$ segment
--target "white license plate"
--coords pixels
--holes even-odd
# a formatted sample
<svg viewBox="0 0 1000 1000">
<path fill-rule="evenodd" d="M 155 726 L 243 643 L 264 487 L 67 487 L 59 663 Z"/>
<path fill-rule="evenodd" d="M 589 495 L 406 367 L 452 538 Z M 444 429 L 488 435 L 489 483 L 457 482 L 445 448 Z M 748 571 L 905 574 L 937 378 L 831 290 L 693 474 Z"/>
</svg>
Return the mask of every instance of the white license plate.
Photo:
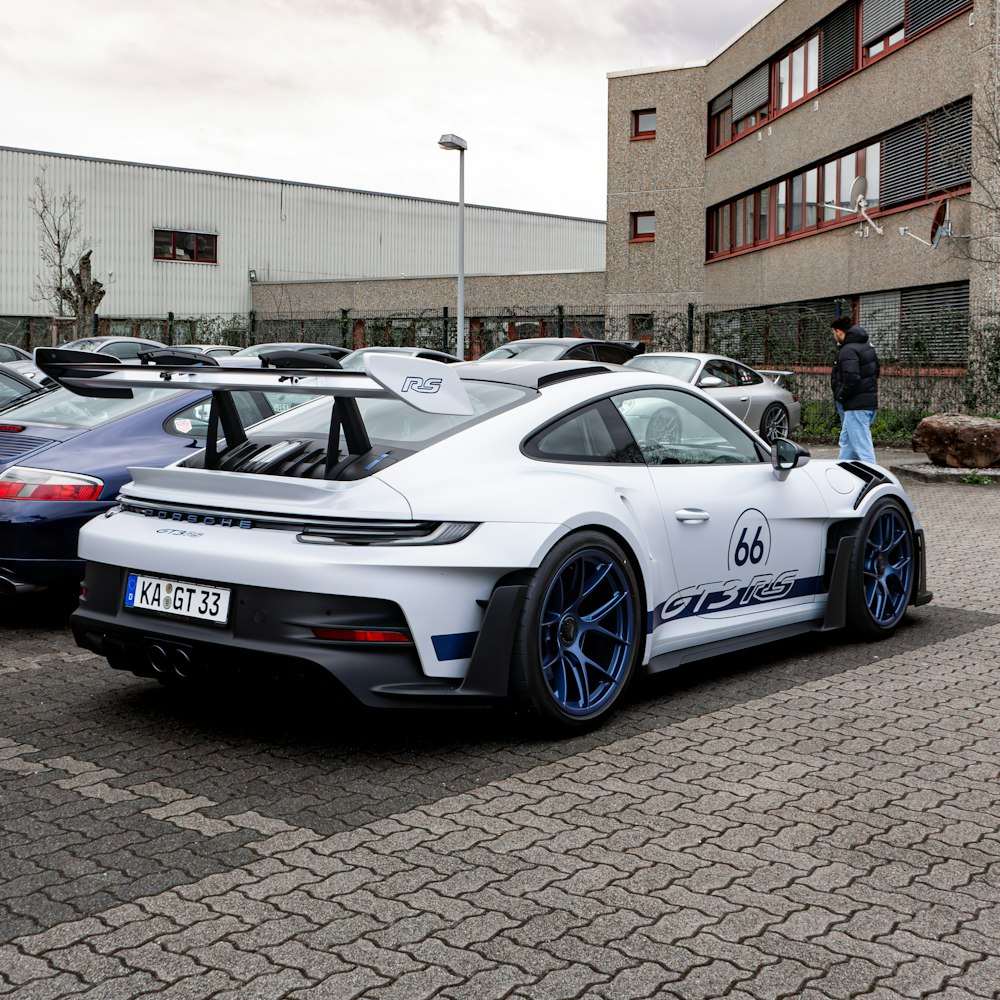
<svg viewBox="0 0 1000 1000">
<path fill-rule="evenodd" d="M 192 582 L 173 580 L 130 573 L 128 577 L 124 602 L 125 607 L 162 613 L 223 624 L 227 622 L 231 593 L 229 589 L 208 586 Z"/>
</svg>

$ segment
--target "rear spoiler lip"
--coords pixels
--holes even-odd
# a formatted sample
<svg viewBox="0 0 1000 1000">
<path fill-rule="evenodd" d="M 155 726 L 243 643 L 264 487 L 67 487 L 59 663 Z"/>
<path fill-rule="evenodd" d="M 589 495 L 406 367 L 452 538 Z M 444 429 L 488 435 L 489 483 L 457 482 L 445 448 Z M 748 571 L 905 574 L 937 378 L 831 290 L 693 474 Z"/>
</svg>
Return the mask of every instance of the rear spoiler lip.
<svg viewBox="0 0 1000 1000">
<path fill-rule="evenodd" d="M 466 391 L 449 365 L 408 356 L 404 359 L 389 355 L 390 363 L 376 355 L 365 359 L 367 373 L 328 368 L 237 367 L 229 365 L 181 365 L 170 359 L 164 364 L 123 365 L 115 359 L 97 360 L 93 353 L 56 348 L 36 348 L 35 363 L 44 373 L 72 391 L 84 396 L 130 398 L 134 388 L 175 390 L 284 392 L 358 399 L 363 398 L 397 399 L 427 413 L 472 413 L 471 403 L 456 412 L 454 400 L 449 402 L 447 394 L 425 389 L 408 386 L 407 382 L 424 383 L 431 380 L 456 382 L 463 398 Z M 393 369 L 414 373 L 411 377 L 402 379 L 399 390 L 393 388 Z"/>
<path fill-rule="evenodd" d="M 796 373 L 791 370 L 778 370 L 754 369 L 760 374 L 769 377 L 778 387 L 782 386 L 785 378 L 795 375 Z"/>
</svg>

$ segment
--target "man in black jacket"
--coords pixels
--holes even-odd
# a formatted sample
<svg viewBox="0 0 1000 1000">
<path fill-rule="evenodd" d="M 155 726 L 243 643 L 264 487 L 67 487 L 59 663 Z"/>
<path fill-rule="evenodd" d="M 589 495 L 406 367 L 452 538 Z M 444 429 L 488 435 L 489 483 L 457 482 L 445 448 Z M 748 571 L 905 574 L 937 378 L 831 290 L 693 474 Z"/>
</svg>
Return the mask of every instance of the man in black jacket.
<svg viewBox="0 0 1000 1000">
<path fill-rule="evenodd" d="M 853 324 L 849 316 L 840 316 L 833 321 L 832 330 L 838 345 L 837 355 L 831 374 L 831 384 L 835 401 L 842 423 L 839 460 L 876 461 L 870 428 L 875 418 L 878 404 L 877 388 L 880 366 L 875 349 L 869 342 L 868 334 L 862 327 Z"/>
</svg>

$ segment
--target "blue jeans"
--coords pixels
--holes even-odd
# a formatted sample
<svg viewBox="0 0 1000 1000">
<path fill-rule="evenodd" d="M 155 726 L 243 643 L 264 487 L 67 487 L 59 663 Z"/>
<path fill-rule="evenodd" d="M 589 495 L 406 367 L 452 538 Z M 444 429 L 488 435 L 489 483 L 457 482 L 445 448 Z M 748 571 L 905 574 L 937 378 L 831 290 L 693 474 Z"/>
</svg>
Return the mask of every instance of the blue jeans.
<svg viewBox="0 0 1000 1000">
<path fill-rule="evenodd" d="M 836 406 L 842 422 L 842 429 L 839 441 L 839 460 L 858 460 L 876 464 L 876 459 L 870 429 L 876 414 L 876 410 L 847 410 L 838 402 Z"/>
</svg>

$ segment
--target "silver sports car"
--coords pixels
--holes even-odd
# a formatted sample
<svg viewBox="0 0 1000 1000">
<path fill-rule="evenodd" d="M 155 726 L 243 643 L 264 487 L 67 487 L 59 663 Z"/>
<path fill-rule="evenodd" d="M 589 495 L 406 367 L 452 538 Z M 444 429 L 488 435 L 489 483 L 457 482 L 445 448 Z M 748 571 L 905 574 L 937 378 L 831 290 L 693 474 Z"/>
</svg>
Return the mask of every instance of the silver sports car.
<svg viewBox="0 0 1000 1000">
<path fill-rule="evenodd" d="M 674 352 L 670 353 L 645 353 L 627 361 L 627 366 L 640 368 L 675 377 L 703 389 L 769 442 L 788 435 L 800 424 L 801 409 L 798 398 L 782 384 L 783 379 L 794 373 L 788 371 L 756 370 L 734 359 L 708 354 Z"/>
</svg>

